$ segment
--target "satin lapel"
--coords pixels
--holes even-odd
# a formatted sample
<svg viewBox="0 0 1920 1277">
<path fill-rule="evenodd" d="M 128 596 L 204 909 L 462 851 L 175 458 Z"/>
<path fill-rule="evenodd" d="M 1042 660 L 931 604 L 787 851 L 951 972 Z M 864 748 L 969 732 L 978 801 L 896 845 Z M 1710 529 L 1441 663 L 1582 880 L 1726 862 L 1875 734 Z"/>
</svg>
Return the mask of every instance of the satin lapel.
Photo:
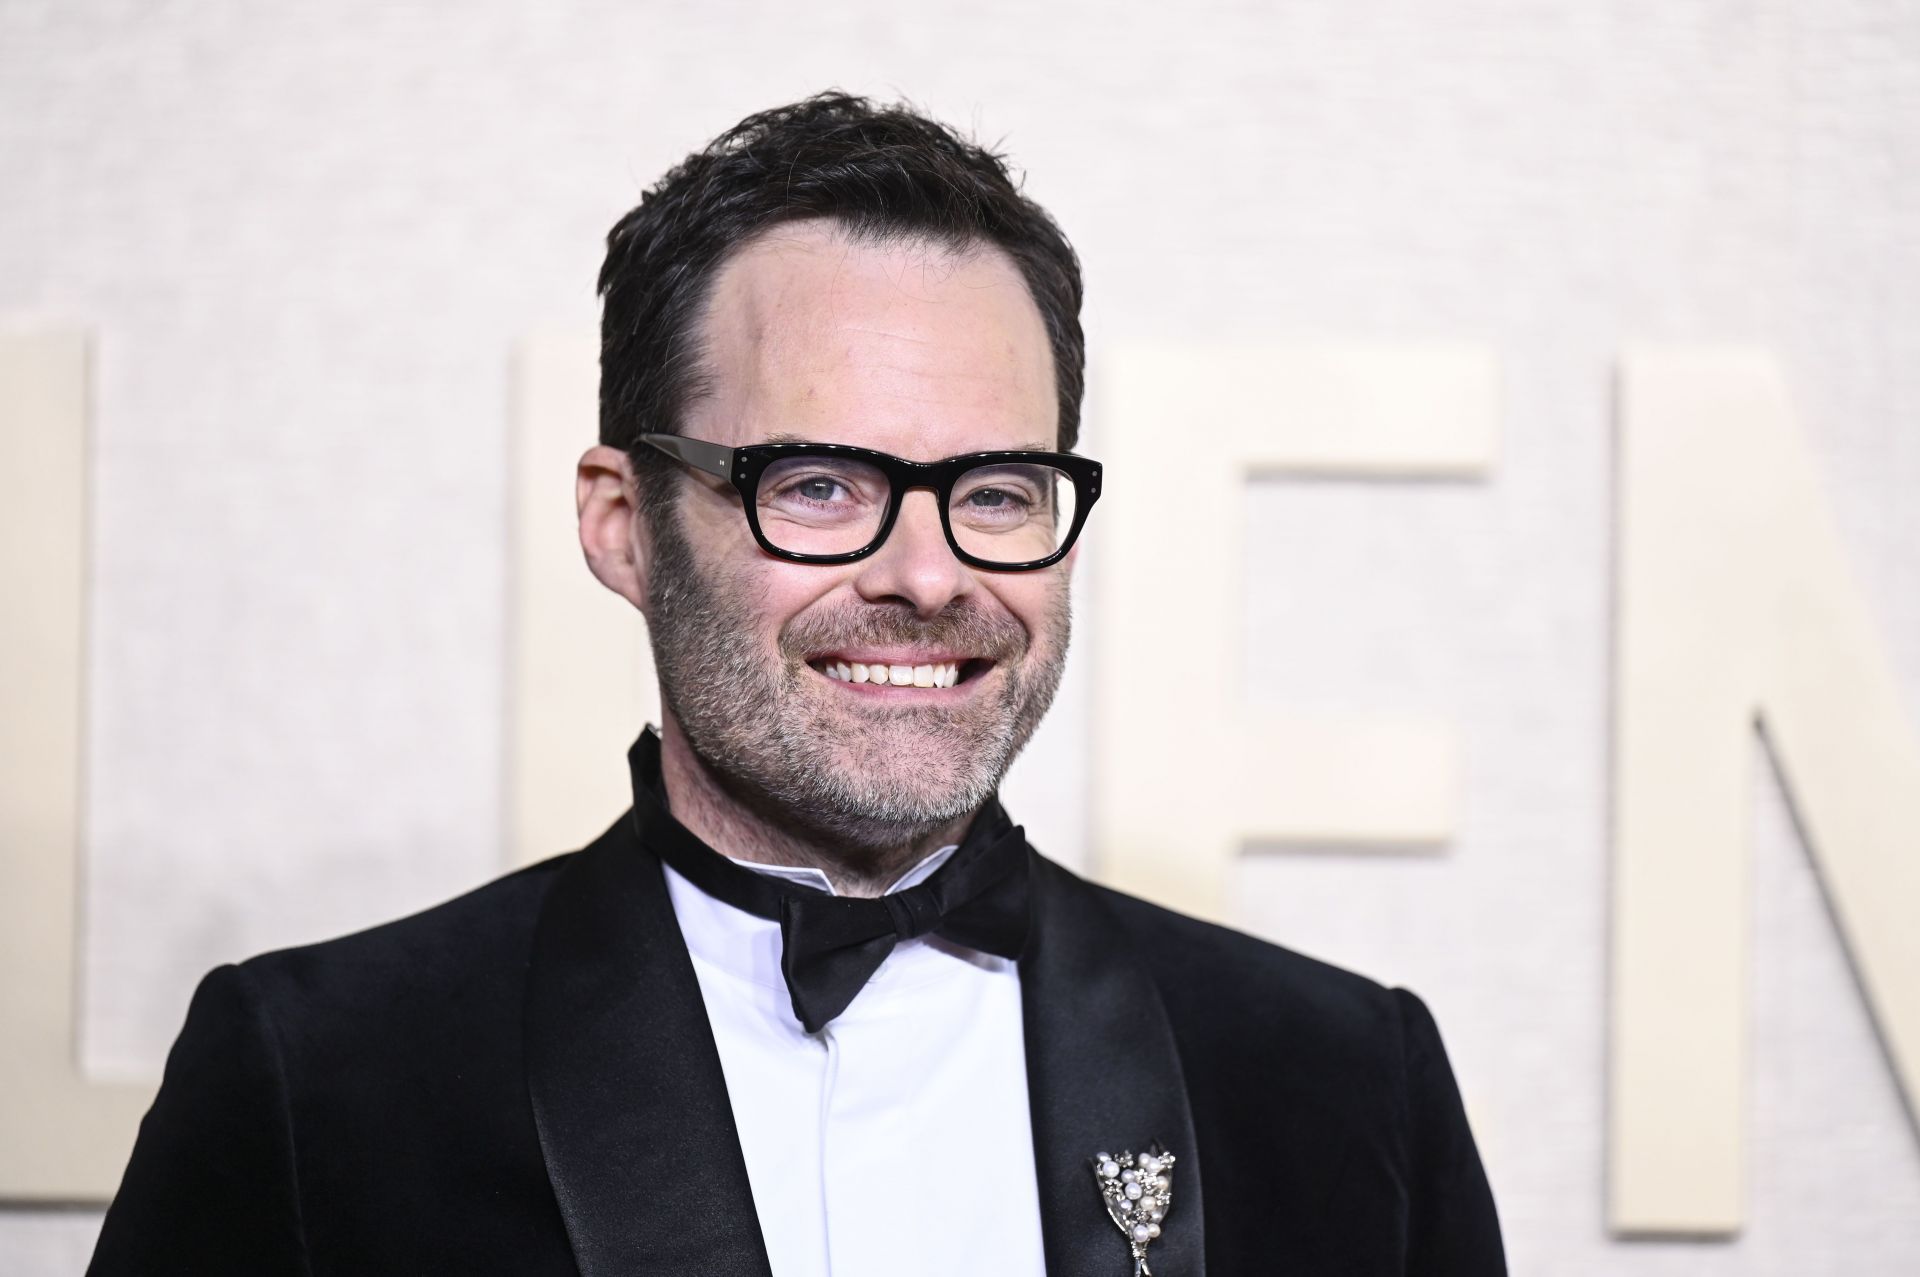
<svg viewBox="0 0 1920 1277">
<path fill-rule="evenodd" d="M 1036 854 L 1032 862 L 1034 925 L 1029 948 L 1020 963 L 1028 1076 L 1048 1277 L 1124 1277 L 1133 1271 L 1128 1244 L 1105 1211 L 1089 1163 L 1097 1152 L 1142 1151 L 1156 1139 L 1176 1157 L 1171 1203 L 1162 1236 L 1150 1245 L 1147 1262 L 1155 1277 L 1204 1277 L 1204 1217 L 1199 1154 L 1180 1061 L 1163 1003 L 1148 974 L 1127 947 L 1128 941 L 1088 885 Z"/>
<path fill-rule="evenodd" d="M 530 1095 L 547 1169 L 582 1277 L 652 1273 L 712 1277 L 769 1277 L 770 1272 L 724 1080 L 696 977 L 668 898 L 658 861 L 641 846 L 629 816 L 569 862 L 553 885 L 540 917 L 528 976 L 525 1042 Z"/>
</svg>

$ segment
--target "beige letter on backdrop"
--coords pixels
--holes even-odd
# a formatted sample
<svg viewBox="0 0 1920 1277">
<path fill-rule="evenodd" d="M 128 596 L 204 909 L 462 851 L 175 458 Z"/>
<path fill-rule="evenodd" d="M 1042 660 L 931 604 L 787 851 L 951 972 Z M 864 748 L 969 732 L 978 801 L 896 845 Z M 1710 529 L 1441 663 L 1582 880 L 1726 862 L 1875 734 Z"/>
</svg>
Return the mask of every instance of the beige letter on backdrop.
<svg viewBox="0 0 1920 1277">
<path fill-rule="evenodd" d="M 1900 689 L 1843 553 L 1775 368 L 1763 355 L 1733 352 L 1644 352 L 1627 359 L 1623 379 L 1616 755 L 1610 1222 L 1619 1232 L 1700 1234 L 1735 1232 L 1743 1221 L 1743 1118 L 1747 1041 L 1749 804 L 1755 719 L 1764 726 L 1898 1078 L 1912 1105 L 1920 1101 L 1920 744 L 1902 714 Z"/>
<path fill-rule="evenodd" d="M 104 1201 L 115 1189 L 151 1092 L 148 1088 L 91 1084 L 79 1073 L 77 1048 L 79 859 L 81 851 L 83 680 L 85 661 L 87 346 L 79 334 L 0 335 L 0 617 L 0 964 L 0 1200 Z"/>
<path fill-rule="evenodd" d="M 583 846 L 632 801 L 623 755 L 643 723 L 658 720 L 658 695 L 644 621 L 630 605 L 601 586 L 585 567 L 576 532 L 574 477 L 577 458 L 597 440 L 597 341 L 592 335 L 558 334 L 525 339 L 517 352 L 511 416 L 509 615 L 507 785 L 509 856 L 519 864 Z"/>
<path fill-rule="evenodd" d="M 1247 710 L 1242 645 L 1244 485 L 1258 473 L 1454 478 L 1483 476 L 1492 468 L 1497 440 L 1497 369 L 1492 353 L 1476 347 L 1281 347 L 1258 349 L 1139 348 L 1116 351 L 1099 383 L 1098 444 L 1108 474 L 1095 549 L 1097 623 L 1093 841 L 1102 877 L 1121 888 L 1202 916 L 1222 916 L 1231 861 L 1249 841 L 1439 846 L 1453 833 L 1458 769 L 1456 741 L 1445 724 L 1423 721 L 1330 721 Z M 1178 524 L 1165 521 L 1163 485 L 1178 482 Z M 1168 465 L 1169 448 L 1180 458 L 1177 479 Z"/>
</svg>

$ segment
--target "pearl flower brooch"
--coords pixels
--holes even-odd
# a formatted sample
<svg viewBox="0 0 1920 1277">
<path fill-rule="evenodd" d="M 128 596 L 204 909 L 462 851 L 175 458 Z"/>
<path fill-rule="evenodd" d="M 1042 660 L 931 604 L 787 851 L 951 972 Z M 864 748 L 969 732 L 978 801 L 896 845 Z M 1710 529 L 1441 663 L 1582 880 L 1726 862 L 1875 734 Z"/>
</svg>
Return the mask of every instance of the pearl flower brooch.
<svg viewBox="0 0 1920 1277">
<path fill-rule="evenodd" d="M 1149 1244 L 1161 1236 L 1163 1223 L 1170 1206 L 1172 1167 L 1176 1159 L 1155 1144 L 1150 1152 L 1135 1154 L 1123 1151 L 1116 1157 L 1102 1151 L 1093 1158 L 1093 1172 L 1107 1212 L 1128 1242 L 1135 1264 L 1133 1277 L 1153 1277 L 1145 1259 Z"/>
</svg>

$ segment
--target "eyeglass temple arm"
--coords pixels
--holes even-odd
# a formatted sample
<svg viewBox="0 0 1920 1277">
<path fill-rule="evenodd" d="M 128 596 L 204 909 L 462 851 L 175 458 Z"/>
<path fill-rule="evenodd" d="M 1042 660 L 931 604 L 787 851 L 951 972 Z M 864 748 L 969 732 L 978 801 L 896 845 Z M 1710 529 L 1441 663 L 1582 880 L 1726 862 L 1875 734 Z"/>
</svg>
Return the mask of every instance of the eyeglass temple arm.
<svg viewBox="0 0 1920 1277">
<path fill-rule="evenodd" d="M 646 433 L 638 436 L 641 441 L 674 458 L 697 469 L 727 480 L 732 479 L 733 449 L 705 441 L 677 435 L 658 433 Z"/>
</svg>

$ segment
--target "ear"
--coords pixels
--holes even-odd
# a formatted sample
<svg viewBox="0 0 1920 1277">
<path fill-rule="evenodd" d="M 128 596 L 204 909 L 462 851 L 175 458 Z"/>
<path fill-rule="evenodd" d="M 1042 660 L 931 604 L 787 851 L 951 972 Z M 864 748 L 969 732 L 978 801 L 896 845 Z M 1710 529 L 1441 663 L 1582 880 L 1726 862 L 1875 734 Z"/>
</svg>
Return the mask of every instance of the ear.
<svg viewBox="0 0 1920 1277">
<path fill-rule="evenodd" d="M 644 612 L 646 606 L 650 545 L 645 520 L 638 511 L 634 472 L 628 454 L 610 446 L 596 445 L 581 456 L 576 475 L 576 499 L 580 542 L 588 567 L 600 582 Z"/>
</svg>

